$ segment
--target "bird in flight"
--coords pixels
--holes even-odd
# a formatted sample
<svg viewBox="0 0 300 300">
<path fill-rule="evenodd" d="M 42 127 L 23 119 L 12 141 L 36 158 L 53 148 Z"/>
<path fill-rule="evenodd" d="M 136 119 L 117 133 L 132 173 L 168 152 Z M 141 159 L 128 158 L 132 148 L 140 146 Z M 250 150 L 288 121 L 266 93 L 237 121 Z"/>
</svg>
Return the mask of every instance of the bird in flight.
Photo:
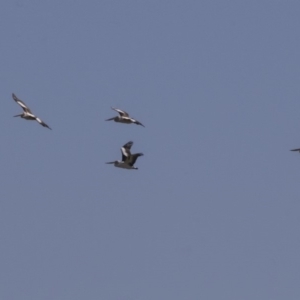
<svg viewBox="0 0 300 300">
<path fill-rule="evenodd" d="M 133 123 L 145 127 L 142 123 L 130 117 L 128 113 L 122 110 L 115 108 L 111 107 L 111 109 L 112 109 L 119 113 L 119 115 L 105 120 L 106 121 L 115 120 L 113 121 L 123 123 L 127 124 L 131 124 Z"/>
<path fill-rule="evenodd" d="M 18 117 L 19 116 L 27 120 L 35 120 L 41 125 L 50 129 L 51 129 L 50 127 L 39 118 L 35 116 L 23 101 L 22 102 L 19 98 L 18 99 L 14 93 L 12 93 L 12 97 L 16 102 L 17 103 L 22 107 L 24 113 L 16 115 L 13 117 Z"/>
<path fill-rule="evenodd" d="M 139 156 L 143 156 L 143 153 L 141 153 L 131 154 L 130 150 L 133 143 L 134 142 L 130 141 L 127 143 L 122 147 L 121 146 L 122 160 L 120 161 L 115 161 L 105 163 L 107 164 L 114 164 L 115 168 L 116 167 L 127 169 L 133 169 L 137 170 L 139 168 L 135 167 L 134 166 L 134 165 L 136 161 Z"/>
</svg>

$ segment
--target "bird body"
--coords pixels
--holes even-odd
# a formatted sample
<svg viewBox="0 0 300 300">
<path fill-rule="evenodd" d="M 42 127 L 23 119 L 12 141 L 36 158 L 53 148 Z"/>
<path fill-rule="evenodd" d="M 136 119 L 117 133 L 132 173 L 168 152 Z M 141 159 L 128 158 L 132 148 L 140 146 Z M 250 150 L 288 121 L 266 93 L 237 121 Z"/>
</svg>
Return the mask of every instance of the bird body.
<svg viewBox="0 0 300 300">
<path fill-rule="evenodd" d="M 24 113 L 13 116 L 15 117 L 20 117 L 27 120 L 35 120 L 41 125 L 50 129 L 51 129 L 50 127 L 39 118 L 33 114 L 29 108 L 26 105 L 23 101 L 16 97 L 16 96 L 13 92 L 12 96 L 15 101 L 22 107 Z"/>
<path fill-rule="evenodd" d="M 108 119 L 105 121 L 109 121 L 114 120 L 116 122 L 127 124 L 133 124 L 140 125 L 144 127 L 145 127 L 142 123 L 130 117 L 128 113 L 122 110 L 115 108 L 111 107 L 111 108 L 119 113 L 119 115 Z"/>
<path fill-rule="evenodd" d="M 115 167 L 126 169 L 139 169 L 135 167 L 130 165 L 123 161 L 115 161 L 113 162 L 109 162 L 106 164 L 111 164 L 113 163 Z"/>
<path fill-rule="evenodd" d="M 139 168 L 135 167 L 134 166 L 134 165 L 136 161 L 139 156 L 143 156 L 143 153 L 141 153 L 131 154 L 130 150 L 133 143 L 131 140 L 130 142 L 126 143 L 121 149 L 122 156 L 122 160 L 120 161 L 115 161 L 105 163 L 107 164 L 114 164 L 115 168 L 116 167 L 127 169 L 133 169 L 137 170 Z"/>
</svg>

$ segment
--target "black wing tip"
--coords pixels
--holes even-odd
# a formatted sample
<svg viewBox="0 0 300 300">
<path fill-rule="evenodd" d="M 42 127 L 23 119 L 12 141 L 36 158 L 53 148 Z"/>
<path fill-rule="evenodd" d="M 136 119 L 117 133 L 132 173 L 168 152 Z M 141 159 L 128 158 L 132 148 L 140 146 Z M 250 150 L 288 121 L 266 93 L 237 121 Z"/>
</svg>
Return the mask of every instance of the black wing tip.
<svg viewBox="0 0 300 300">
<path fill-rule="evenodd" d="M 133 141 L 130 141 L 126 143 L 126 145 L 125 143 L 123 147 L 126 148 L 127 147 L 131 147 L 133 145 Z"/>
<path fill-rule="evenodd" d="M 146 127 L 140 122 L 135 120 L 135 122 L 133 122 L 137 125 L 140 125 L 144 127 Z"/>
<path fill-rule="evenodd" d="M 52 128 L 48 126 L 48 125 L 44 123 L 40 123 L 42 126 L 47 128 L 51 130 L 52 130 Z"/>
</svg>

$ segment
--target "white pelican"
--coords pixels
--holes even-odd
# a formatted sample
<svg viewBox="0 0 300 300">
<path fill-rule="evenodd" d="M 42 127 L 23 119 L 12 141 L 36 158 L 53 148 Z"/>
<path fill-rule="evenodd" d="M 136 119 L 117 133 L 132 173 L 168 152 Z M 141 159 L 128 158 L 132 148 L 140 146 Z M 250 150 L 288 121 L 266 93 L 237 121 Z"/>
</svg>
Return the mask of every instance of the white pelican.
<svg viewBox="0 0 300 300">
<path fill-rule="evenodd" d="M 22 107 L 24 113 L 16 115 L 13 117 L 18 117 L 19 116 L 27 120 L 35 120 L 40 124 L 43 126 L 48 128 L 51 129 L 49 126 L 40 119 L 34 115 L 31 111 L 26 105 L 25 103 L 18 98 L 16 96 L 13 92 L 12 95 L 12 96 L 15 101 Z"/>
<path fill-rule="evenodd" d="M 116 116 L 112 118 L 105 120 L 106 121 L 114 120 L 115 122 L 126 123 L 124 124 L 129 124 L 133 123 L 145 127 L 143 124 L 136 120 L 130 117 L 128 113 L 122 110 L 115 108 L 111 107 L 111 108 L 119 113 L 119 116 Z"/>
<path fill-rule="evenodd" d="M 143 156 L 143 153 L 141 153 L 131 154 L 130 150 L 133 143 L 134 142 L 130 141 L 124 145 L 121 149 L 122 157 L 122 161 L 118 161 L 108 162 L 105 164 L 114 164 L 115 168 L 116 167 L 127 169 L 133 169 L 137 170 L 139 168 L 135 167 L 134 166 L 134 165 L 136 161 L 139 156 Z"/>
</svg>

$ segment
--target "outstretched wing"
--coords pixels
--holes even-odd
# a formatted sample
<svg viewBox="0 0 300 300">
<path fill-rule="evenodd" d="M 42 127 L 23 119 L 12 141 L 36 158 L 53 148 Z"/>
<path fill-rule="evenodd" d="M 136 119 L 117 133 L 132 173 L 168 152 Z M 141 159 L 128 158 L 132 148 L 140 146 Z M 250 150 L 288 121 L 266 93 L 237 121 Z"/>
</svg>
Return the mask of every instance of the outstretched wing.
<svg viewBox="0 0 300 300">
<path fill-rule="evenodd" d="M 145 127 L 142 123 L 134 119 L 131 119 L 134 121 L 132 122 L 138 125 L 142 125 L 141 126 Z"/>
<path fill-rule="evenodd" d="M 133 144 L 133 143 L 134 142 L 131 141 L 127 142 L 124 146 L 123 144 L 123 148 L 130 150 Z"/>
<path fill-rule="evenodd" d="M 37 117 L 35 118 L 38 123 L 44 127 L 46 127 L 51 130 L 52 130 L 47 124 L 43 122 L 40 118 Z"/>
<path fill-rule="evenodd" d="M 142 153 L 137 153 L 132 155 L 131 154 L 129 161 L 128 165 L 129 164 L 131 166 L 133 166 L 135 163 L 138 157 L 145 155 Z"/>
<path fill-rule="evenodd" d="M 132 145 L 134 144 L 132 143 L 134 142 L 130 141 L 124 145 L 121 149 L 122 155 L 122 161 L 125 161 L 129 159 L 131 155 L 131 154 L 130 150 Z"/>
<path fill-rule="evenodd" d="M 122 110 L 115 108 L 112 107 L 110 108 L 118 112 L 120 116 L 127 117 L 130 115 L 126 112 Z"/>
<path fill-rule="evenodd" d="M 13 92 L 12 95 L 12 96 L 15 101 L 21 106 L 24 111 L 32 114 L 31 110 L 26 106 L 26 104 L 17 97 L 16 96 Z"/>
</svg>

